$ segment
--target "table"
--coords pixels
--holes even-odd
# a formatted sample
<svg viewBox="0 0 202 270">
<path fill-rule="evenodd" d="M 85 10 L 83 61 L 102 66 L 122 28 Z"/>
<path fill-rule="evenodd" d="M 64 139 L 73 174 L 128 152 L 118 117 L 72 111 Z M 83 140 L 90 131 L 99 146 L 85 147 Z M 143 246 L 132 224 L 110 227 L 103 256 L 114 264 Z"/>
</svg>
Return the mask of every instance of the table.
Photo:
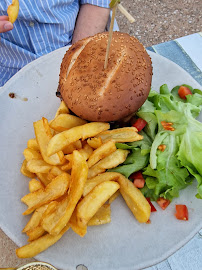
<svg viewBox="0 0 202 270">
<path fill-rule="evenodd" d="M 170 41 L 147 48 L 149 50 L 157 53 L 173 61 L 185 69 L 188 73 L 192 75 L 197 82 L 202 85 L 202 33 L 197 33 L 171 41 Z M 154 266 L 149 267 L 145 270 L 198 270 L 202 269 L 202 230 L 200 230 L 196 236 L 183 247 L 174 254 L 164 261 Z M 15 251 L 16 246 L 0 229 L 0 267 L 6 267 L 19 266 L 24 264 L 30 262 L 34 261 L 34 259 L 28 259 L 24 260 L 16 258 Z"/>
</svg>

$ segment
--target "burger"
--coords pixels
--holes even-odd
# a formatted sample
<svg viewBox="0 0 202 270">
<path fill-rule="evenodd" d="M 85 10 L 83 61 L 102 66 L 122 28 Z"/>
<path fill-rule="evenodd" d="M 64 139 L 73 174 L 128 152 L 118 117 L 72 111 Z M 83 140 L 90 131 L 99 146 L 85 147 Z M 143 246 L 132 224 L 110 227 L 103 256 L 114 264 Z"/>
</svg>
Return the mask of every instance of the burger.
<svg viewBox="0 0 202 270">
<path fill-rule="evenodd" d="M 135 38 L 125 33 L 117 32 L 113 32 L 112 40 L 109 53 L 108 64 L 104 69 L 105 58 L 108 39 L 108 32 L 103 32 L 79 41 L 70 47 L 63 59 L 61 64 L 59 82 L 59 87 L 62 98 L 72 112 L 81 118 L 91 121 L 100 121 L 104 122 L 117 121 L 126 117 L 132 114 L 140 108 L 147 98 L 151 87 L 152 73 L 152 65 L 150 57 L 141 43 Z"/>
</svg>

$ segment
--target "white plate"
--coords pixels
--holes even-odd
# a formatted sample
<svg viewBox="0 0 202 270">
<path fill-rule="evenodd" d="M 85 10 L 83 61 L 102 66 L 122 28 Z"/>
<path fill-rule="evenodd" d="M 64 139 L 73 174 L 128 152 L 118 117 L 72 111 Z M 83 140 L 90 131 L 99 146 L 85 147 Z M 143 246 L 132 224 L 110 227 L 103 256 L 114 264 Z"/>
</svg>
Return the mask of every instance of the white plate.
<svg viewBox="0 0 202 270">
<path fill-rule="evenodd" d="M 70 230 L 66 234 L 60 241 L 38 256 L 37 259 L 52 264 L 60 269 L 75 270 L 77 265 L 84 264 L 90 270 L 118 270 L 135 270 L 150 266 L 163 260 L 180 248 L 196 234 L 202 226 L 202 201 L 195 198 L 196 190 L 196 185 L 192 185 L 181 193 L 179 198 L 173 201 L 166 211 L 159 210 L 151 215 L 151 224 L 139 224 L 134 218 L 122 199 L 118 198 L 112 205 L 112 223 L 96 227 L 90 227 L 86 236 L 82 239 Z M 55 93 L 57 89 L 59 69 L 62 58 L 67 48 L 62 48 L 31 63 L 19 72 L 1 89 L 0 96 L 0 147 L 1 151 L 0 166 L 1 177 L 0 186 L 0 226 L 9 237 L 19 246 L 26 244 L 26 237 L 21 232 L 29 218 L 21 215 L 26 208 L 19 199 L 28 192 L 28 179 L 19 173 L 23 157 L 22 153 L 28 139 L 34 137 L 33 122 L 39 119 L 43 116 L 49 119 L 53 117 L 60 102 Z M 154 70 L 152 88 L 158 90 L 160 85 L 167 83 L 169 88 L 184 83 L 200 88 L 200 86 L 193 78 L 177 65 L 163 57 L 149 52 L 152 58 Z M 189 211 L 189 222 L 178 221 L 174 216 L 175 208 L 175 203 L 187 204 Z M 13 99 L 9 98 L 9 92 L 15 92 L 21 98 Z M 27 102 L 20 100 L 24 97 L 28 98 Z"/>
</svg>

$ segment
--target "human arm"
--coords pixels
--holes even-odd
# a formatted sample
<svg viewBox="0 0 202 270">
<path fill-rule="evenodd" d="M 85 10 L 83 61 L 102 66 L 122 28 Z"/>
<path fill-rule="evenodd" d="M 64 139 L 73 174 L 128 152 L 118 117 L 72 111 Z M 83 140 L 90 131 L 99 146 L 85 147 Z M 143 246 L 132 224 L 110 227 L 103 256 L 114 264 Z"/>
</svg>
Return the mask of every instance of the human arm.
<svg viewBox="0 0 202 270">
<path fill-rule="evenodd" d="M 104 32 L 105 29 L 108 21 L 110 10 L 107 8 L 100 7 L 89 4 L 83 4 L 85 5 L 81 5 L 81 6 L 74 31 L 72 42 L 72 44 L 73 44 L 79 40 L 84 38 L 90 36 L 94 35 L 100 32 Z"/>
<path fill-rule="evenodd" d="M 0 16 L 0 33 L 3 33 L 9 31 L 13 29 L 13 27 L 12 22 L 11 24 L 8 20 L 8 16 Z"/>
</svg>

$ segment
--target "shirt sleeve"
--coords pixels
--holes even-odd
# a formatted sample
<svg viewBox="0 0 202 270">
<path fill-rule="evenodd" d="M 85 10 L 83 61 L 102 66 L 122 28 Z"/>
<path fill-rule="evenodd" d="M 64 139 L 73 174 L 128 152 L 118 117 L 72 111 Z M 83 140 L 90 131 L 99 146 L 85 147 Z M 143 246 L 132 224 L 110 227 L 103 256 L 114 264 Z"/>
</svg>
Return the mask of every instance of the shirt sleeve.
<svg viewBox="0 0 202 270">
<path fill-rule="evenodd" d="M 80 4 L 82 5 L 83 4 L 89 4 L 105 8 L 109 8 L 109 6 L 110 0 L 80 0 Z"/>
</svg>

